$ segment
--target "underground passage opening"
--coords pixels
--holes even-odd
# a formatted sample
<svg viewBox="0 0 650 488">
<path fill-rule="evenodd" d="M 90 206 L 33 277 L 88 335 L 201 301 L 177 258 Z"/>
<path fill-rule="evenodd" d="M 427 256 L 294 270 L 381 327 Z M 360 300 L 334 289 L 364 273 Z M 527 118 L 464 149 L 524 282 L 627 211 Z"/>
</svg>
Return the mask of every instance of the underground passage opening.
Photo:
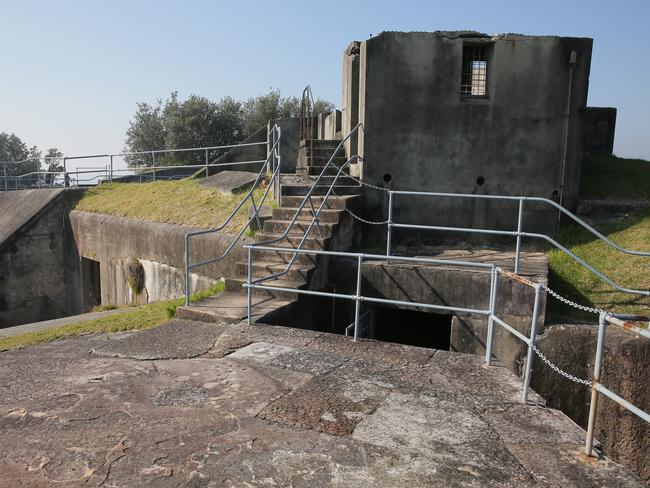
<svg viewBox="0 0 650 488">
<path fill-rule="evenodd" d="M 374 314 L 374 338 L 378 340 L 422 347 L 438 349 L 449 350 L 450 346 L 451 325 L 452 315 L 448 315 L 385 307 L 376 307 Z"/>
<path fill-rule="evenodd" d="M 85 312 L 91 311 L 93 307 L 101 305 L 101 290 L 100 267 L 100 263 L 97 261 L 81 257 L 81 265 L 83 289 L 83 306 Z"/>
</svg>

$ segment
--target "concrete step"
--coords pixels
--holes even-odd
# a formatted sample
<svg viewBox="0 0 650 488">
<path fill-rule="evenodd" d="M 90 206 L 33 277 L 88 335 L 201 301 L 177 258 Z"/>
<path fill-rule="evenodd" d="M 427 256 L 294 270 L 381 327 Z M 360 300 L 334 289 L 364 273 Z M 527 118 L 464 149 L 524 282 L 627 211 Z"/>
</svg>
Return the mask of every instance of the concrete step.
<svg viewBox="0 0 650 488">
<path fill-rule="evenodd" d="M 272 291 L 268 290 L 254 289 L 252 294 L 255 296 L 267 297 L 290 301 L 296 300 L 298 298 L 298 294 L 287 291 Z M 244 297 L 246 294 L 246 290 L 243 286 L 247 281 L 247 275 L 236 275 L 225 279 L 226 290 L 230 292 L 235 292 L 239 291 Z M 283 288 L 288 290 L 295 289 L 302 289 L 306 288 L 306 281 L 294 281 L 282 279 L 275 279 L 264 282 L 265 285 Z"/>
<path fill-rule="evenodd" d="M 257 260 L 253 259 L 253 277 L 262 277 L 286 271 L 286 263 Z M 313 264 L 301 264 L 294 262 L 287 272 L 282 278 L 291 281 L 299 282 L 300 281 L 307 281 L 311 272 L 315 267 Z M 236 265 L 236 271 L 237 275 L 247 276 L 248 272 L 248 266 L 247 262 L 238 262 Z M 287 255 L 288 261 L 291 255 Z"/>
<path fill-rule="evenodd" d="M 334 150 L 342 142 L 339 140 L 311 139 L 306 139 L 300 142 L 301 147 L 303 145 L 307 148 L 315 148 L 322 149 L 326 148 Z"/>
<path fill-rule="evenodd" d="M 272 209 L 272 219 L 277 220 L 292 220 L 298 208 L 284 207 L 280 207 Z M 325 209 L 320 210 L 319 218 L 320 222 L 325 222 L 338 223 L 340 219 L 341 210 Z M 312 210 L 308 201 L 299 214 L 298 220 L 311 221 L 312 217 Z M 313 202 L 314 206 L 314 210 L 318 211 L 319 204 Z"/>
<path fill-rule="evenodd" d="M 283 196 L 303 196 L 307 194 L 311 187 L 306 185 L 283 185 L 281 191 Z M 361 189 L 360 185 L 340 186 L 337 185 L 334 190 L 334 193 L 339 196 L 352 195 L 357 195 L 361 193 Z M 312 194 L 316 196 L 321 195 L 326 195 L 331 185 L 323 185 L 319 184 L 314 190 Z"/>
<path fill-rule="evenodd" d="M 358 185 L 358 183 L 348 175 L 343 173 L 337 176 L 335 175 L 325 175 L 321 176 L 319 182 L 318 181 L 319 186 L 331 186 L 334 182 L 337 189 L 340 186 L 351 186 Z M 318 176 L 312 176 L 309 178 L 313 178 L 314 182 Z"/>
<path fill-rule="evenodd" d="M 176 309 L 176 318 L 190 320 L 215 323 L 219 322 L 236 323 L 247 318 L 247 295 L 242 287 L 241 290 L 226 292 L 204 299 L 189 306 L 181 306 Z M 265 296 L 255 295 L 252 300 L 253 308 L 253 317 L 256 319 L 285 306 L 289 305 L 294 300 L 284 300 L 272 298 Z"/>
<path fill-rule="evenodd" d="M 281 263 L 288 263 L 293 254 L 286 252 L 280 252 L 257 250 L 253 250 L 253 260 L 271 261 Z M 302 249 L 309 250 L 321 250 L 326 249 L 329 239 L 309 238 L 302 244 Z M 297 248 L 301 241 L 301 237 L 290 236 L 270 245 L 270 247 L 287 248 Z M 316 255 L 299 254 L 296 259 L 295 263 L 302 265 L 313 265 L 316 261 Z M 254 239 L 259 243 L 273 239 L 276 236 L 260 233 L 258 233 Z"/>
<path fill-rule="evenodd" d="M 307 175 L 312 176 L 319 176 L 325 167 L 325 161 L 322 165 L 312 165 L 310 164 L 307 168 Z M 325 175 L 334 175 L 338 174 L 338 168 L 334 167 L 330 165 L 325 170 Z M 349 174 L 349 167 L 346 166 L 342 171 L 340 175 L 344 176 Z"/>
<path fill-rule="evenodd" d="M 291 222 L 290 220 L 277 220 L 274 219 L 264 222 L 264 233 L 278 235 L 278 236 L 283 234 L 289 226 Z M 313 225 L 309 232 L 309 237 L 318 237 L 322 238 L 327 237 L 331 237 L 334 228 L 337 224 L 329 222 L 321 222 L 319 226 Z M 310 221 L 296 221 L 291 227 L 288 235 L 295 236 L 303 236 L 309 227 Z"/>
<path fill-rule="evenodd" d="M 360 197 L 356 195 L 339 196 L 330 195 L 327 200 L 324 208 L 335 209 L 344 209 Z M 301 204 L 304 199 L 304 196 L 281 196 L 281 207 L 287 207 L 296 208 Z M 323 196 L 313 196 L 312 200 L 315 206 L 319 206 L 323 200 Z"/>
</svg>

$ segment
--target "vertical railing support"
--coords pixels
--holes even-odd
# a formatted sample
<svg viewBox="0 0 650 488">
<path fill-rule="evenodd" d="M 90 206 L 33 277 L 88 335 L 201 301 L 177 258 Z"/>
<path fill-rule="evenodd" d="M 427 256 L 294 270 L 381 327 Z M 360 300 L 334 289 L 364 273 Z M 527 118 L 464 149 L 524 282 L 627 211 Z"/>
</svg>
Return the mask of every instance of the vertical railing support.
<svg viewBox="0 0 650 488">
<path fill-rule="evenodd" d="M 109 180 L 112 184 L 113 180 L 113 155 L 111 155 L 110 158 L 110 175 Z"/>
<path fill-rule="evenodd" d="M 524 199 L 520 197 L 519 202 L 518 214 L 517 233 L 516 243 L 515 260 L 515 264 L 514 271 L 517 275 L 519 273 L 520 261 L 520 253 L 522 233 L 523 221 L 523 213 Z"/>
<path fill-rule="evenodd" d="M 534 356 L 534 350 L 536 339 L 536 333 L 537 325 L 540 313 L 540 305 L 542 288 L 540 284 L 535 284 L 534 291 L 535 289 L 535 294 L 532 318 L 528 347 L 526 367 L 524 378 L 522 394 L 522 400 L 525 404 L 528 399 L 528 394 Z"/>
<path fill-rule="evenodd" d="M 389 191 L 388 215 L 387 228 L 387 250 L 386 252 L 387 256 L 391 256 L 392 238 L 393 211 L 393 200 L 394 196 L 393 191 Z"/>
<path fill-rule="evenodd" d="M 592 455 L 595 424 L 598 402 L 598 393 L 596 387 L 599 383 L 600 379 L 605 332 L 607 323 L 605 314 L 601 313 L 599 317 L 599 325 L 595 360 L 594 363 L 594 369 L 590 407 L 587 430 L 587 435 L 585 447 L 585 453 L 588 457 Z"/>
<path fill-rule="evenodd" d="M 184 276 L 185 282 L 185 305 L 188 306 L 190 305 L 190 279 L 189 272 L 190 274 L 189 263 L 189 236 L 185 234 L 184 245 L 184 262 L 185 270 L 184 268 L 185 278 Z"/>
<path fill-rule="evenodd" d="M 69 176 L 67 172 L 67 160 L 65 156 L 63 159 L 64 184 L 64 187 L 69 187 Z"/>
<path fill-rule="evenodd" d="M 7 172 L 7 162 L 3 163 L 4 182 L 4 187 L 5 191 L 8 191 Z"/>
<path fill-rule="evenodd" d="M 496 314 L 496 309 L 498 289 L 499 273 L 499 268 L 493 265 L 492 270 L 492 276 L 491 281 L 492 287 L 490 295 L 490 302 L 489 306 L 490 314 L 488 318 L 488 327 L 486 341 L 486 346 L 485 359 L 487 365 L 491 365 L 494 330 L 494 318 Z"/>
<path fill-rule="evenodd" d="M 252 294 L 253 290 L 252 285 L 252 252 L 251 247 L 247 247 L 248 255 L 247 261 L 248 265 L 247 278 L 247 321 L 248 325 L 252 325 Z"/>
<path fill-rule="evenodd" d="M 156 179 L 156 168 L 155 157 L 155 153 L 153 152 L 151 153 L 152 157 L 152 161 L 153 175 L 153 180 L 155 183 Z"/>
<path fill-rule="evenodd" d="M 209 168 L 208 170 L 209 162 L 209 151 L 206 147 L 205 152 L 205 177 L 207 178 L 209 175 Z"/>
<path fill-rule="evenodd" d="M 357 341 L 359 333 L 359 319 L 360 315 L 361 295 L 362 269 L 363 256 L 359 254 L 357 262 L 357 279 L 355 301 L 355 309 L 354 332 L 354 341 Z"/>
</svg>

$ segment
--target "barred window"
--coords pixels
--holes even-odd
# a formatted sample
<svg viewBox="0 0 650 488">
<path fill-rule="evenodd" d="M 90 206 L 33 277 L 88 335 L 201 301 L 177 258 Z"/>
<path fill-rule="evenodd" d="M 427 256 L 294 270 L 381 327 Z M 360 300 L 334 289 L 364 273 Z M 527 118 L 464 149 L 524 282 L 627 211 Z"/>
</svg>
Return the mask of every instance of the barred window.
<svg viewBox="0 0 650 488">
<path fill-rule="evenodd" d="M 461 87 L 461 94 L 465 96 L 482 97 L 487 97 L 488 58 L 488 45 L 464 45 L 463 49 Z"/>
</svg>

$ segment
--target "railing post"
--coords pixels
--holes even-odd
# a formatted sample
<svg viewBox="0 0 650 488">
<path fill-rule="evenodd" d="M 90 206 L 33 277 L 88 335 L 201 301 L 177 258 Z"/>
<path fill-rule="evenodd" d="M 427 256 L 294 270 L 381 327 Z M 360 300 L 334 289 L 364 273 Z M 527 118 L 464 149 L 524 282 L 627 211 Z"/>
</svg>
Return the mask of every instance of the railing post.
<svg viewBox="0 0 650 488">
<path fill-rule="evenodd" d="M 109 180 L 112 184 L 113 180 L 113 155 L 110 155 L 110 173 Z"/>
<path fill-rule="evenodd" d="M 361 292 L 362 271 L 362 267 L 363 255 L 359 255 L 357 263 L 357 282 L 356 286 L 355 307 L 354 333 L 354 341 L 357 341 L 359 333 L 359 324 Z"/>
<path fill-rule="evenodd" d="M 252 284 L 252 254 L 251 247 L 248 247 L 248 262 L 247 285 L 247 321 L 248 325 L 252 325 L 252 291 L 253 293 Z"/>
<path fill-rule="evenodd" d="M 391 256 L 392 238 L 393 211 L 393 191 L 389 191 L 388 217 L 387 226 L 387 250 L 386 252 L 387 256 Z"/>
<path fill-rule="evenodd" d="M 600 377 L 602 361 L 602 356 L 604 345 L 604 340 L 607 322 L 605 315 L 601 313 L 599 317 L 599 325 L 595 360 L 594 363 L 594 369 L 590 407 L 587 430 L 587 435 L 585 447 L 585 453 L 588 457 L 592 455 L 595 421 L 598 403 L 598 394 L 596 387 L 600 381 Z"/>
<path fill-rule="evenodd" d="M 64 184 L 64 187 L 69 187 L 69 176 L 67 172 L 67 160 L 65 156 L 63 159 Z"/>
<path fill-rule="evenodd" d="M 523 213 L 524 199 L 520 197 L 519 202 L 518 215 L 517 232 L 516 245 L 515 262 L 515 266 L 514 271 L 517 275 L 519 272 L 520 258 L 521 236 L 523 220 Z"/>
<path fill-rule="evenodd" d="M 184 240 L 184 248 L 185 280 L 185 305 L 188 306 L 190 305 L 190 294 L 189 257 L 189 237 L 186 233 Z"/>
<path fill-rule="evenodd" d="M 530 379 L 534 354 L 533 348 L 535 347 L 537 322 L 539 317 L 541 292 L 541 285 L 537 284 L 534 286 L 535 294 L 532 318 L 528 347 L 526 368 L 525 372 L 522 395 L 522 400 L 525 404 L 528 399 L 528 392 L 530 383 Z"/>
<path fill-rule="evenodd" d="M 153 178 L 154 183 L 156 181 L 156 177 L 155 154 L 152 150 L 151 156 L 152 155 Z"/>
<path fill-rule="evenodd" d="M 4 182 L 4 187 L 5 191 L 8 191 L 7 174 L 7 162 L 3 163 Z"/>
<path fill-rule="evenodd" d="M 209 176 L 209 172 L 208 168 L 209 164 L 209 151 L 206 147 L 205 152 L 205 176 L 206 178 Z"/>
<path fill-rule="evenodd" d="M 494 331 L 494 317 L 496 314 L 496 302 L 498 292 L 499 268 L 493 265 L 492 272 L 492 288 L 490 296 L 490 302 L 489 306 L 490 314 L 488 318 L 488 327 L 486 341 L 486 348 L 485 357 L 487 365 L 491 365 L 492 351 Z"/>
</svg>

